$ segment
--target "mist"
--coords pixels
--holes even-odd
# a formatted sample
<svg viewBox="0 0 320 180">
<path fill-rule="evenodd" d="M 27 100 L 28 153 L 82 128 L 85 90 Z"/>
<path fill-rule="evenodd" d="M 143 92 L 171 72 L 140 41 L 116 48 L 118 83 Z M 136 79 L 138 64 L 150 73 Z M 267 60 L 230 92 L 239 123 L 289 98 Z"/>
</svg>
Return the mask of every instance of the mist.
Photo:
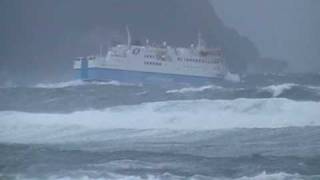
<svg viewBox="0 0 320 180">
<path fill-rule="evenodd" d="M 41 1 L 35 0 L 1 0 L 0 5 L 0 74 L 2 82 L 25 82 L 63 80 L 72 79 L 72 62 L 75 57 L 91 55 L 99 52 L 99 46 L 103 43 L 105 51 L 114 38 L 123 42 L 125 41 L 125 26 L 130 25 L 134 38 L 144 41 L 147 37 L 158 43 L 165 41 L 174 46 L 188 46 L 196 40 L 196 33 L 201 31 L 211 47 L 221 47 L 224 51 L 231 70 L 235 72 L 245 73 L 248 65 L 261 61 L 267 63 L 259 66 L 273 70 L 279 63 L 267 64 L 274 59 L 278 62 L 286 61 L 288 65 L 287 71 L 294 72 L 319 72 L 320 66 L 320 33 L 319 12 L 320 2 L 316 0 L 284 0 L 280 1 L 272 0 L 265 1 L 245 0 L 239 1 L 223 0 L 212 0 L 212 6 L 205 0 L 201 1 L 193 0 L 156 0 L 148 1 L 144 0 L 134 1 L 119 1 L 111 0 L 107 1 L 97 0 L 91 1 L 79 0 L 58 1 L 45 0 Z"/>
<path fill-rule="evenodd" d="M 226 25 L 236 29 L 240 34 L 249 38 L 257 46 L 262 57 L 270 57 L 287 61 L 289 66 L 289 70 L 295 72 L 301 72 L 320 71 L 320 14 L 320 1 L 316 0 L 266 0 L 262 1 L 252 0 L 243 0 L 239 1 L 227 0 L 212 0 L 212 3 L 218 15 Z"/>
</svg>

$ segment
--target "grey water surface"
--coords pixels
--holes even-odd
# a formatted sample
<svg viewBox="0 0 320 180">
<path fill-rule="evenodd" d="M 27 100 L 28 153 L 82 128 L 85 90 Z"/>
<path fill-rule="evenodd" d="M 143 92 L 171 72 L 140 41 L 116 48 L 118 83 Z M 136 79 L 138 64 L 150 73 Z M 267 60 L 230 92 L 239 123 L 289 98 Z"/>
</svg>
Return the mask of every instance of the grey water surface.
<svg viewBox="0 0 320 180">
<path fill-rule="evenodd" d="M 48 118 L 41 119 L 41 114 L 56 115 L 67 115 L 54 120 L 69 122 L 68 118 L 75 113 L 93 110 L 103 111 L 111 107 L 125 106 L 130 109 L 134 105 L 144 103 L 208 99 L 215 103 L 215 100 L 232 101 L 241 98 L 243 103 L 252 99 L 279 99 L 286 103 L 318 103 L 320 99 L 320 74 L 307 74 L 305 75 L 267 75 L 242 77 L 241 82 L 235 83 L 220 82 L 195 86 L 185 84 L 161 86 L 157 85 L 129 84 L 118 82 L 109 83 L 95 82 L 73 82 L 24 86 L 0 87 L 0 179 L 123 179 L 320 179 L 320 128 L 316 123 L 297 126 L 288 125 L 279 127 L 252 128 L 248 127 L 228 128 L 189 129 L 177 128 L 89 128 L 82 131 L 82 127 L 74 126 L 56 127 Z M 8 127 L 8 117 L 13 121 L 19 120 L 21 113 L 26 113 L 33 118 L 23 121 L 26 132 L 20 130 L 20 124 Z M 261 114 L 249 114 L 253 121 L 259 121 L 259 117 L 266 116 Z M 95 116 L 87 116 L 87 123 L 95 122 Z M 25 133 L 18 134 L 14 137 L 9 136 L 16 131 Z M 262 104 L 258 107 L 263 111 L 266 105 Z M 177 113 L 171 109 L 167 109 L 171 114 Z M 247 109 L 241 113 L 254 112 Z M 34 122 L 44 124 L 33 126 Z M 308 109 L 302 112 L 308 112 L 309 107 L 302 107 Z M 152 116 L 146 118 L 152 121 Z M 320 114 L 315 110 L 314 115 Z M 234 116 L 234 121 L 239 120 Z"/>
</svg>

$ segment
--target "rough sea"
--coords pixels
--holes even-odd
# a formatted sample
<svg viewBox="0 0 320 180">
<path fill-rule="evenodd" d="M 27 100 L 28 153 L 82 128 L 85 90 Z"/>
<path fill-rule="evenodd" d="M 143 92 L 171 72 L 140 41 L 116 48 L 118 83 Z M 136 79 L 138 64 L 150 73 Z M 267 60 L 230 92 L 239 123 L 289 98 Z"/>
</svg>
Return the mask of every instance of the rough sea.
<svg viewBox="0 0 320 180">
<path fill-rule="evenodd" d="M 0 86 L 0 180 L 114 180 L 118 179 L 129 180 L 249 180 L 296 180 L 305 179 L 316 180 L 320 179 L 320 74 L 299 74 L 283 75 L 270 74 L 241 77 L 241 82 L 218 82 L 200 85 L 176 84 L 147 85 L 141 84 L 129 84 L 115 81 L 105 82 L 89 82 L 75 81 L 55 83 L 45 83 L 26 86 Z"/>
</svg>

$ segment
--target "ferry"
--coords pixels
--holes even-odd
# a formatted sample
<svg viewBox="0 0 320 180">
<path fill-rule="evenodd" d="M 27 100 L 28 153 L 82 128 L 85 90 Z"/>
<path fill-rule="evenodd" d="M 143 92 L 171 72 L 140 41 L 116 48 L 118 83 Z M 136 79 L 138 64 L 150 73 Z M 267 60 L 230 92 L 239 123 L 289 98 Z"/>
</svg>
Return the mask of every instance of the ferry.
<svg viewBox="0 0 320 180">
<path fill-rule="evenodd" d="M 101 52 L 99 55 L 78 58 L 74 61 L 73 68 L 77 78 L 86 81 L 112 81 L 112 80 L 131 83 L 160 82 L 181 82 L 190 83 L 211 82 L 218 79 L 222 79 L 229 74 L 222 51 L 220 48 L 211 49 L 207 48 L 204 40 L 202 38 L 200 33 L 198 36 L 198 41 L 196 45 L 192 44 L 188 47 L 170 47 L 165 41 L 159 46 L 151 45 L 147 39 L 144 45 L 136 44 L 132 44 L 130 32 L 127 27 L 127 33 L 128 39 L 127 44 L 119 44 L 110 48 L 104 56 Z"/>
</svg>

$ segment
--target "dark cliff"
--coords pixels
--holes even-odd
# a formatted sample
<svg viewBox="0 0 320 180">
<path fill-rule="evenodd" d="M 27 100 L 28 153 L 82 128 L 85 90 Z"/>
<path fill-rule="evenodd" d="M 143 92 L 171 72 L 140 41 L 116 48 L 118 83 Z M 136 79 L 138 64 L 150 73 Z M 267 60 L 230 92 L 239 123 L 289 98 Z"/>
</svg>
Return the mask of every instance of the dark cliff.
<svg viewBox="0 0 320 180">
<path fill-rule="evenodd" d="M 11 70 L 5 74 L 17 75 L 20 79 L 27 77 L 34 79 L 60 79 L 70 76 L 72 58 L 76 56 L 83 56 L 98 51 L 99 44 L 109 42 L 116 37 L 125 40 L 125 25 L 129 26 L 133 35 L 133 39 L 138 39 L 144 41 L 147 37 L 153 42 L 159 42 L 166 41 L 170 44 L 176 46 L 187 46 L 196 41 L 198 31 L 202 33 L 209 46 L 222 48 L 231 69 L 236 72 L 245 72 L 247 65 L 258 59 L 258 51 L 248 39 L 239 35 L 236 31 L 225 26 L 215 13 L 213 8 L 207 0 L 89 0 L 58 0 L 54 1 L 50 0 L 16 0 L 12 1 L 2 0 L 1 5 L 0 20 L 2 25 L 0 38 L 1 66 Z"/>
</svg>

